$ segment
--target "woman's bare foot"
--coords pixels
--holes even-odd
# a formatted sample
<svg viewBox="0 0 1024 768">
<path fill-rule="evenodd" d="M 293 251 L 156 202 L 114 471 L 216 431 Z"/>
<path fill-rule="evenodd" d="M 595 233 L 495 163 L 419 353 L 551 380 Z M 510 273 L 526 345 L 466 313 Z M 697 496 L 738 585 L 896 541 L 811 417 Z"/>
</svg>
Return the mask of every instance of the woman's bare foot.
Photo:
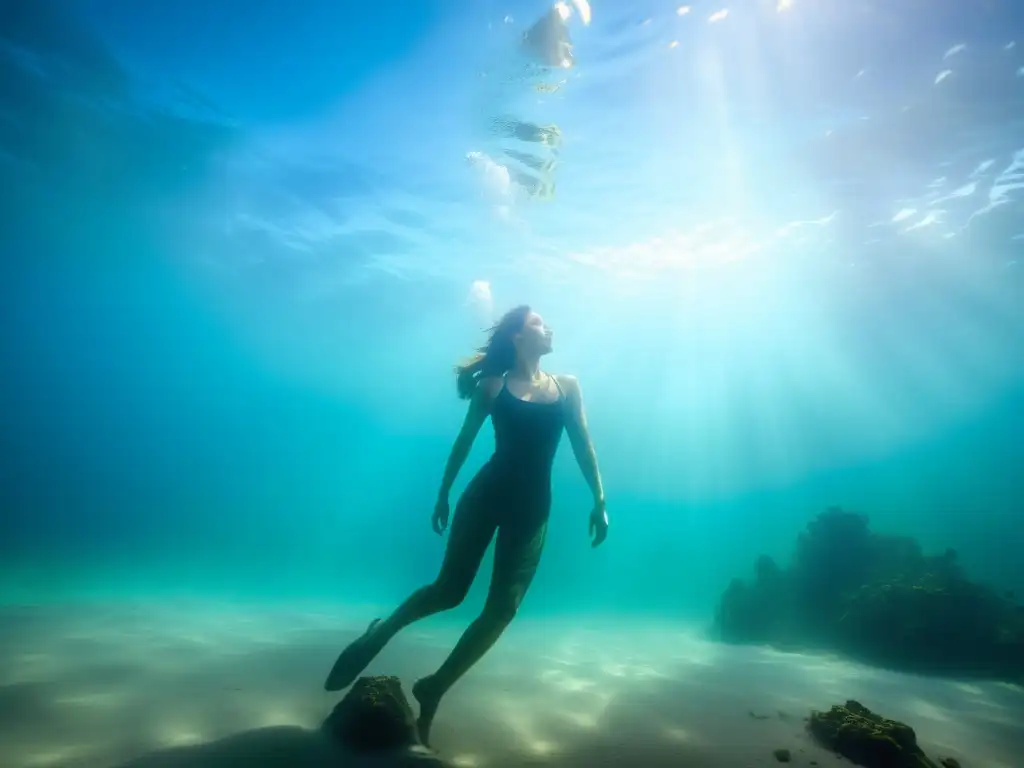
<svg viewBox="0 0 1024 768">
<path fill-rule="evenodd" d="M 417 681 L 412 688 L 412 692 L 419 705 L 419 715 L 417 721 L 417 727 L 421 743 L 426 746 L 430 746 L 429 740 L 432 723 L 442 696 L 442 692 L 438 688 L 432 676 L 428 676 Z"/>
</svg>

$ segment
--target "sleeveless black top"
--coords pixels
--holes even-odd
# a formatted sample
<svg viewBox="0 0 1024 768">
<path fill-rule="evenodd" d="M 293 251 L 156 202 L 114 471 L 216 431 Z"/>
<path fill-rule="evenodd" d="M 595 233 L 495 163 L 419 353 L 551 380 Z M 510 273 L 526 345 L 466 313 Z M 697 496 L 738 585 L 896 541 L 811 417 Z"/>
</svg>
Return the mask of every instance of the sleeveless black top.
<svg viewBox="0 0 1024 768">
<path fill-rule="evenodd" d="M 548 403 L 523 400 L 513 395 L 504 383 L 492 405 L 491 414 L 495 438 L 495 451 L 488 463 L 499 479 L 510 484 L 509 490 L 549 494 L 552 465 L 565 423 L 565 398 L 557 379 L 552 378 L 560 395 L 555 401 Z"/>
</svg>

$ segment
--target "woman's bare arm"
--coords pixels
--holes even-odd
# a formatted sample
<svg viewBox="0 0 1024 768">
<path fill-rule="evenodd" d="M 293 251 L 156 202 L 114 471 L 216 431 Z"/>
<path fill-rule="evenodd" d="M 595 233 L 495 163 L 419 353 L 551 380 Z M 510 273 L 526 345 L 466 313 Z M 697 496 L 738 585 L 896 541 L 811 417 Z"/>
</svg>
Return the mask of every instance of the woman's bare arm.
<svg viewBox="0 0 1024 768">
<path fill-rule="evenodd" d="M 558 377 L 564 391 L 569 415 L 566 427 L 575 458 L 593 495 L 595 505 L 604 505 L 604 490 L 595 450 L 589 432 L 580 386 L 575 376 L 563 376 Z"/>
<path fill-rule="evenodd" d="M 475 439 L 488 415 L 494 398 L 495 384 L 493 379 L 484 379 L 479 382 L 471 400 L 461 428 L 449 455 L 438 495 L 439 499 L 447 499 L 454 482 L 470 451 Z"/>
</svg>

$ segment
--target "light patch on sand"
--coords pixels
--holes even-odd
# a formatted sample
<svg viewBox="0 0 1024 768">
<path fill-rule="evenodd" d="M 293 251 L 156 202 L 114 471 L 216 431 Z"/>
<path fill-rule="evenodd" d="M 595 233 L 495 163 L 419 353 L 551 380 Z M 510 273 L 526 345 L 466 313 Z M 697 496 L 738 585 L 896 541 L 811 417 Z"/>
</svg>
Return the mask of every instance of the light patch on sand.
<svg viewBox="0 0 1024 768">
<path fill-rule="evenodd" d="M 978 686 L 965 683 L 953 683 L 952 686 L 957 690 L 968 695 L 980 697 L 984 695 L 984 691 L 980 688 Z"/>
<path fill-rule="evenodd" d="M 487 762 L 481 756 L 473 754 L 459 754 L 452 757 L 449 761 L 456 768 L 482 768 Z"/>
<path fill-rule="evenodd" d="M 634 680 L 641 680 L 664 679 L 668 677 L 653 666 L 646 664 L 633 667 L 632 674 Z"/>
<path fill-rule="evenodd" d="M 579 712 L 565 711 L 560 714 L 562 718 L 582 730 L 593 730 L 597 728 L 599 719 L 599 715 L 595 714 L 590 714 Z"/>
<path fill-rule="evenodd" d="M 96 691 L 56 696 L 54 702 L 59 705 L 70 706 L 111 708 L 126 705 L 127 697 L 123 692 L 107 691 Z"/>
<path fill-rule="evenodd" d="M 693 736 L 690 732 L 683 728 L 678 726 L 667 726 L 664 730 L 664 734 L 669 740 L 680 743 L 692 743 L 694 740 Z"/>
<path fill-rule="evenodd" d="M 948 712 L 921 698 L 914 698 L 909 701 L 906 708 L 910 712 L 915 716 L 929 719 L 938 722 L 949 723 L 953 721 Z"/>
<path fill-rule="evenodd" d="M 545 710 L 554 703 L 548 698 L 541 702 L 536 702 L 530 705 L 525 702 L 516 702 L 506 699 L 501 706 L 500 720 L 515 733 L 517 742 L 535 756 L 549 756 L 558 750 L 556 743 L 543 733 L 537 723 L 548 721 L 552 713 Z M 555 711 L 562 710 L 560 705 Z"/>
<path fill-rule="evenodd" d="M 306 718 L 301 715 L 295 710 L 278 706 L 269 708 L 262 711 L 258 718 L 258 727 L 263 727 L 301 725 L 306 725 Z"/>
<path fill-rule="evenodd" d="M 840 659 L 824 658 L 801 654 L 794 654 L 792 658 L 793 662 L 799 663 L 802 670 L 816 680 L 831 683 L 844 683 L 856 677 L 861 677 L 867 672 L 867 668 Z"/>
<path fill-rule="evenodd" d="M 603 707 L 607 707 L 615 698 L 615 694 L 610 690 L 600 690 L 593 693 L 594 697 L 599 701 L 600 701 Z"/>
<path fill-rule="evenodd" d="M 548 655 L 541 655 L 537 657 L 540 660 L 547 661 L 551 663 L 569 667 L 577 667 L 579 663 L 571 659 L 566 659 Z"/>
<path fill-rule="evenodd" d="M 595 681 L 571 676 L 560 670 L 552 669 L 542 671 L 540 677 L 541 681 L 566 693 L 572 693 L 589 690 L 598 684 Z"/>
<path fill-rule="evenodd" d="M 538 756 L 549 756 L 557 752 L 558 748 L 556 744 L 550 741 L 544 740 L 536 740 L 528 742 L 526 746 L 531 753 Z"/>
<path fill-rule="evenodd" d="M 600 669 L 603 673 L 611 677 L 620 678 L 626 678 L 628 669 L 626 665 L 622 664 L 603 664 Z"/>
<path fill-rule="evenodd" d="M 28 755 L 22 764 L 29 768 L 47 768 L 51 766 L 65 766 L 84 759 L 91 751 L 85 746 L 62 746 L 34 752 Z"/>
<path fill-rule="evenodd" d="M 1024 695 L 1024 687 L 1018 684 L 1000 681 L 994 683 L 997 687 L 1020 694 Z"/>
<path fill-rule="evenodd" d="M 209 740 L 209 736 L 204 734 L 202 730 L 192 725 L 168 723 L 161 724 L 156 733 L 156 743 L 163 747 L 177 747 L 201 744 Z"/>
</svg>

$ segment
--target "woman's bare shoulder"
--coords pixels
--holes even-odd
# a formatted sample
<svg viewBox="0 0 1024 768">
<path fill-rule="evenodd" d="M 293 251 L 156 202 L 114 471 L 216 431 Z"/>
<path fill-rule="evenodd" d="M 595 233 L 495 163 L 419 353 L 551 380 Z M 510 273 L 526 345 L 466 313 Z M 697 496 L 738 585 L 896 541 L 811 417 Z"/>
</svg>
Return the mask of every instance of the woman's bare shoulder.
<svg viewBox="0 0 1024 768">
<path fill-rule="evenodd" d="M 486 376 L 480 378 L 478 384 L 478 388 L 481 394 L 485 395 L 489 399 L 493 399 L 500 391 L 504 383 L 503 376 Z"/>
<path fill-rule="evenodd" d="M 573 393 L 579 392 L 580 387 L 578 378 L 574 375 L 568 374 L 552 374 L 564 392 L 568 393 L 572 392 Z"/>
</svg>

